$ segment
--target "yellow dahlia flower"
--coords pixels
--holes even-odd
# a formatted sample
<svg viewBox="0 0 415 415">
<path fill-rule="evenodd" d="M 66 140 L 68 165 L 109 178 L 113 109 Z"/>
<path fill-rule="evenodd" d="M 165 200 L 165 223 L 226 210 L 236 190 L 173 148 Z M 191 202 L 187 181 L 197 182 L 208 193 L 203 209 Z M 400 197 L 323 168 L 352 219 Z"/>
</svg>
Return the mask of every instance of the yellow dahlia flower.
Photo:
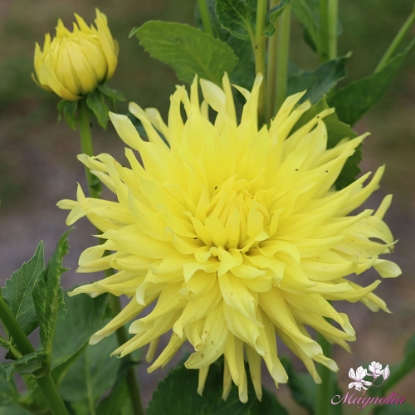
<svg viewBox="0 0 415 415">
<path fill-rule="evenodd" d="M 46 34 L 43 49 L 36 43 L 34 59 L 34 66 L 36 75 L 32 74 L 32 78 L 39 86 L 48 91 L 52 91 L 65 100 L 74 101 L 91 92 L 100 84 L 111 78 L 117 65 L 118 43 L 113 39 L 109 29 L 106 16 L 96 9 L 95 28 L 92 24 L 90 28 L 79 15 L 75 14 L 77 23 L 73 23 L 73 32 L 67 30 L 59 18 L 56 30 L 56 37 L 51 40 L 50 34 Z"/>
<path fill-rule="evenodd" d="M 324 355 L 320 346 L 309 334 L 307 326 L 348 350 L 347 341 L 355 340 L 355 333 L 346 314 L 337 312 L 329 302 L 334 300 L 361 301 L 372 310 L 388 310 L 384 302 L 372 293 L 381 281 L 363 287 L 346 279 L 348 275 L 361 273 L 373 266 L 383 278 L 400 275 L 400 267 L 378 256 L 391 251 L 394 242 L 390 230 L 382 219 L 391 202 L 391 197 L 387 195 L 377 211 L 365 210 L 359 214 L 349 215 L 366 200 L 377 187 L 384 169 L 380 168 L 364 188 L 369 172 L 341 191 L 337 191 L 332 187 L 345 163 L 366 136 L 344 141 L 327 151 L 327 130 L 323 120 L 333 109 L 325 110 L 292 134 L 292 127 L 310 107 L 309 102 L 296 106 L 303 94 L 296 94 L 287 99 L 271 124 L 258 129 L 257 120 L 258 92 L 262 77 L 258 76 L 251 92 L 236 86 L 246 99 L 240 123 L 237 119 L 229 80 L 225 74 L 222 89 L 208 81 L 200 80 L 203 102 L 199 102 L 198 81 L 194 81 L 189 95 L 182 86 L 172 95 L 167 125 L 155 108 L 144 110 L 133 102 L 129 109 L 143 124 L 149 141 L 144 141 L 126 116 L 111 113 L 110 117 L 121 139 L 130 147 L 125 150 L 130 167 L 123 166 L 106 153 L 92 158 L 82 154 L 78 157 L 117 196 L 117 202 L 86 198 L 78 186 L 77 201 L 63 200 L 58 206 L 71 210 L 67 222 L 69 226 L 85 215 L 102 232 L 105 243 L 87 249 L 80 257 L 78 272 L 96 272 L 112 267 L 118 271 L 114 276 L 76 289 L 74 293 L 127 295 L 131 301 L 109 324 L 92 336 L 91 343 L 95 344 L 132 319 L 129 331 L 135 335 L 113 353 L 122 357 L 149 343 L 147 360 L 152 361 L 161 335 L 171 332 L 170 342 L 147 370 L 151 372 L 166 364 L 187 339 L 195 350 L 184 365 L 190 369 L 199 369 L 199 393 L 202 392 L 210 364 L 224 354 L 224 399 L 228 395 L 232 382 L 238 385 L 241 402 L 247 401 L 247 379 L 243 358 L 248 361 L 257 396 L 261 398 L 261 360 L 277 384 L 287 382 L 287 375 L 278 357 L 276 338 L 281 339 L 304 363 L 316 382 L 320 381 L 313 362 L 317 362 L 337 371 L 336 363 Z M 155 307 L 147 316 L 138 319 L 139 314 L 155 301 Z M 209 120 L 209 107 L 217 113 L 214 123 Z M 133 150 L 140 152 L 144 167 L 137 159 Z M 182 104 L 187 118 L 184 122 L 181 113 Z M 103 257 L 104 250 L 113 252 Z M 338 324 L 333 326 L 325 317 Z"/>
</svg>

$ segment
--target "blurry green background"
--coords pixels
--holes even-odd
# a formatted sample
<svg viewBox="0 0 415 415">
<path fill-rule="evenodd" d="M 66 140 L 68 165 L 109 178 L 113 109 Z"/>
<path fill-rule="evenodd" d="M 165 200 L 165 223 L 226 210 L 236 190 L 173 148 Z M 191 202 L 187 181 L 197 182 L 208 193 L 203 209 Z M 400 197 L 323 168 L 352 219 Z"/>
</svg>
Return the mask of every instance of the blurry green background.
<svg viewBox="0 0 415 415">
<path fill-rule="evenodd" d="M 80 151 L 77 133 L 72 131 L 63 123 L 57 124 L 56 104 L 59 98 L 38 88 L 31 79 L 34 42 L 43 43 L 45 32 L 53 33 L 59 16 L 70 27 L 75 12 L 92 22 L 96 6 L 107 15 L 113 35 L 120 43 L 119 66 L 109 85 L 123 91 L 128 101 L 137 101 L 142 107 L 157 106 L 165 116 L 171 94 L 177 81 L 172 71 L 146 54 L 135 39 L 127 39 L 131 28 L 153 19 L 193 23 L 194 2 L 179 0 L 140 0 L 96 1 L 88 0 L 58 1 L 0 0 L 0 195 L 2 207 L 0 213 L 0 284 L 4 282 L 21 263 L 31 257 L 39 240 L 45 240 L 46 256 L 50 255 L 59 236 L 65 229 L 65 214 L 54 206 L 61 198 L 74 198 L 76 182 L 84 183 L 84 171 L 76 156 Z M 362 171 L 373 171 L 384 162 L 387 167 L 381 189 L 370 199 L 368 206 L 376 208 L 385 194 L 394 193 L 394 203 L 386 218 L 399 242 L 393 258 L 403 269 L 403 275 L 398 280 L 385 280 L 377 291 L 387 302 L 393 314 L 374 314 L 360 304 L 339 304 L 338 308 L 348 313 L 357 332 L 358 341 L 352 345 L 352 355 L 335 348 L 335 357 L 338 363 L 341 386 L 347 388 L 349 367 L 356 367 L 374 360 L 391 365 L 400 359 L 405 342 L 415 331 L 414 235 L 415 127 L 415 53 L 411 53 L 392 88 L 383 98 L 379 105 L 355 127 L 358 132 L 371 131 L 372 135 L 365 143 Z M 413 7 L 413 0 L 340 0 L 340 18 L 343 28 L 339 43 L 340 54 L 354 51 L 348 63 L 349 82 L 371 73 L 391 40 Z M 77 258 L 82 250 L 95 242 L 91 236 L 95 231 L 84 221 L 71 235 L 72 250 L 66 264 L 73 269 L 62 277 L 65 288 L 91 280 L 93 276 L 75 274 Z M 293 62 L 310 71 L 318 65 L 317 59 L 303 42 L 300 28 L 294 23 L 291 56 Z M 94 126 L 95 152 L 108 152 L 122 159 L 123 145 L 110 125 L 107 133 Z M 158 379 L 167 372 L 160 371 L 148 376 L 144 366 L 139 371 L 147 402 Z M 393 390 L 414 404 L 415 375 L 411 375 Z M 277 395 L 298 415 L 303 412 L 291 402 L 287 388 L 282 385 Z M 376 277 L 369 273 L 360 277 L 360 284 L 367 285 Z M 124 103 L 117 108 L 124 113 L 128 104 Z M 350 414 L 358 413 L 358 408 L 347 408 Z M 405 44 L 415 35 L 414 27 Z"/>
</svg>

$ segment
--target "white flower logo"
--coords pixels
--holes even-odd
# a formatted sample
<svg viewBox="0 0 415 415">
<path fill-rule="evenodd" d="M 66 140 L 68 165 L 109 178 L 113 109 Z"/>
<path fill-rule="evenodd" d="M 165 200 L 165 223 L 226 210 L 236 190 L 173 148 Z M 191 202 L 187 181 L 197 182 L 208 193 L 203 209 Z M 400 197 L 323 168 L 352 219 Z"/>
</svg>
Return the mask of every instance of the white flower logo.
<svg viewBox="0 0 415 415">
<path fill-rule="evenodd" d="M 358 369 L 357 367 L 356 373 L 352 368 L 349 371 L 349 377 L 355 382 L 351 382 L 348 386 L 349 389 L 354 388 L 359 391 L 363 390 L 367 390 L 369 389 L 365 386 L 371 386 L 372 382 L 365 381 L 364 379 L 367 375 L 367 369 L 364 369 L 361 365 Z"/>
<path fill-rule="evenodd" d="M 389 376 L 390 374 L 390 370 L 388 365 L 386 365 L 382 370 L 382 364 L 374 361 L 368 366 L 368 370 L 372 373 L 367 375 L 373 377 L 374 380 L 381 376 L 386 380 Z"/>
</svg>

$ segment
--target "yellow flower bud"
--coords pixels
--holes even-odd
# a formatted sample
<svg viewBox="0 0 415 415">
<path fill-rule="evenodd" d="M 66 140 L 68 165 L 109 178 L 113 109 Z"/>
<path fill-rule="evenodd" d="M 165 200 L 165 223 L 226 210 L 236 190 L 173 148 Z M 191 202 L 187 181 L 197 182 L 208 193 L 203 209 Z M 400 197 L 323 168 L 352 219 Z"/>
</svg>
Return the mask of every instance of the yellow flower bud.
<svg viewBox="0 0 415 415">
<path fill-rule="evenodd" d="M 109 29 L 106 16 L 96 9 L 95 28 L 92 24 L 90 28 L 79 15 L 75 14 L 77 22 L 73 24 L 73 33 L 65 27 L 59 18 L 55 36 L 52 40 L 50 34 L 46 34 L 43 49 L 36 43 L 34 59 L 35 74 L 31 73 L 33 80 L 44 89 L 55 93 L 65 100 L 74 101 L 91 92 L 100 84 L 111 78 L 117 65 L 118 43 L 113 39 Z"/>
</svg>

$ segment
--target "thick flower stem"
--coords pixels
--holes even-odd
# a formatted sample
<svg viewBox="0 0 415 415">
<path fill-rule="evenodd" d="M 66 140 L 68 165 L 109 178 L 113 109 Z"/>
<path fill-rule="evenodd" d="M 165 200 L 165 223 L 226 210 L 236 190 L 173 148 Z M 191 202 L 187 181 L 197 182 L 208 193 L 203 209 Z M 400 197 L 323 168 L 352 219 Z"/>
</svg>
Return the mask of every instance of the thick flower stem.
<svg viewBox="0 0 415 415">
<path fill-rule="evenodd" d="M 92 138 L 90 124 L 89 111 L 86 104 L 86 99 L 82 99 L 78 105 L 79 129 L 82 150 L 85 155 L 92 156 L 94 155 L 93 149 Z M 98 180 L 93 176 L 88 167 L 85 166 L 85 172 L 90 196 L 94 198 L 99 198 L 101 192 L 99 187 L 100 187 Z"/>
<path fill-rule="evenodd" d="M 198 0 L 198 4 L 201 17 L 204 30 L 204 31 L 212 36 L 214 36 L 213 29 L 210 21 L 209 12 L 206 0 Z"/>
<path fill-rule="evenodd" d="M 316 406 L 315 415 L 330 415 L 332 406 L 331 401 L 333 394 L 333 384 L 332 380 L 333 372 L 328 368 L 326 366 L 320 365 L 318 371 L 322 381 L 322 383 L 317 386 L 317 391 Z M 320 334 L 318 334 L 318 342 L 322 348 L 323 353 L 326 357 L 331 358 L 332 356 L 332 345 Z"/>
<path fill-rule="evenodd" d="M 260 128 L 265 121 L 265 108 L 266 68 L 266 59 L 265 55 L 266 43 L 266 39 L 263 33 L 264 32 L 267 9 L 268 1 L 266 0 L 257 0 L 257 10 L 254 47 L 255 65 L 256 74 L 262 74 L 264 78 L 259 91 L 258 108 L 258 124 Z"/>
<path fill-rule="evenodd" d="M 278 36 L 277 59 L 277 71 L 276 90 L 275 113 L 280 108 L 286 98 L 287 92 L 288 66 L 291 20 L 291 6 L 287 6 L 280 17 L 278 24 Z"/>
<path fill-rule="evenodd" d="M 81 100 L 78 107 L 79 125 L 79 129 L 81 141 L 82 151 L 89 156 L 93 156 L 93 149 L 92 138 L 89 115 L 85 100 Z M 144 415 L 144 411 L 142 406 L 138 384 L 135 375 L 134 367 L 130 367 L 126 376 L 129 394 L 133 409 L 134 415 Z M 97 181 L 92 174 L 87 166 L 85 166 L 86 175 L 90 196 L 94 198 L 99 198 L 101 191 L 97 185 Z M 109 293 L 110 306 L 115 316 L 121 311 L 121 307 L 119 298 Z M 127 342 L 128 338 L 124 327 L 120 327 L 116 333 L 119 345 L 121 345 Z M 107 277 L 113 275 L 113 270 L 111 269 L 106 271 L 105 276 Z M 129 356 L 124 359 L 131 360 Z"/>
<path fill-rule="evenodd" d="M 414 23 L 415 21 L 415 5 L 412 11 L 403 25 L 395 37 L 379 63 L 375 69 L 374 73 L 379 72 L 386 65 L 396 52 L 398 48 Z"/>
<path fill-rule="evenodd" d="M 35 352 L 34 348 L 20 326 L 18 322 L 9 309 L 3 298 L 0 295 L 0 317 L 11 336 L 22 354 L 25 355 Z M 66 407 L 49 372 L 47 375 L 36 379 L 37 383 L 42 391 L 53 415 L 68 415 Z"/>
</svg>

